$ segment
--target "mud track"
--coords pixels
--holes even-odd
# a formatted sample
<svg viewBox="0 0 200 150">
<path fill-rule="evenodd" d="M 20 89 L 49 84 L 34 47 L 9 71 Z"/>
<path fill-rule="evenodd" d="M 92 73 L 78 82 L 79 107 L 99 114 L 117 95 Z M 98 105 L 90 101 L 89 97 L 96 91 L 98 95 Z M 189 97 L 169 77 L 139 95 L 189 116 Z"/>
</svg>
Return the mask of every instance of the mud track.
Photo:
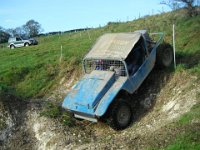
<svg viewBox="0 0 200 150">
<path fill-rule="evenodd" d="M 134 119 L 130 127 L 122 131 L 114 131 L 107 125 L 105 123 L 99 122 L 95 124 L 87 121 L 77 121 L 73 127 L 64 126 L 56 119 L 45 118 L 40 115 L 43 106 L 47 100 L 47 99 L 32 100 L 28 102 L 13 101 L 11 97 L 9 102 L 4 103 L 5 109 L 8 113 L 12 121 L 12 125 L 8 129 L 5 137 L 1 141 L 0 149 L 37 149 L 41 150 L 46 149 L 56 150 L 57 149 L 100 149 L 145 149 L 154 146 L 163 146 L 173 139 L 173 130 L 170 126 L 171 123 L 183 114 L 189 111 L 193 105 L 199 102 L 196 98 L 196 94 L 199 90 L 198 84 L 195 84 L 196 78 L 188 75 L 187 73 L 183 72 L 176 74 L 172 73 L 169 71 L 163 71 L 153 70 L 150 75 L 145 81 L 136 93 L 132 95 L 132 101 L 134 105 Z M 55 94 L 51 97 L 51 101 L 56 100 L 53 98 L 61 98 L 65 94 L 69 84 L 65 83 L 63 87 L 59 89 L 59 93 Z M 68 81 L 72 83 L 72 78 Z M 199 130 L 197 127 L 193 130 Z"/>
</svg>

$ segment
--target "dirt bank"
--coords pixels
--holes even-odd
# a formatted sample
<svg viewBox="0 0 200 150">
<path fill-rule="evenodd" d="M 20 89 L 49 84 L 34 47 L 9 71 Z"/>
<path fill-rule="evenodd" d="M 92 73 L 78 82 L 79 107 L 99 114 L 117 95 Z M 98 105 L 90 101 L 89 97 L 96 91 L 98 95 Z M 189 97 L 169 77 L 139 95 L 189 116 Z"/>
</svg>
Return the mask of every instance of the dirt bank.
<svg viewBox="0 0 200 150">
<path fill-rule="evenodd" d="M 174 73 L 159 71 L 153 71 L 140 88 L 132 97 L 132 101 L 136 102 L 134 113 L 135 117 L 130 127 L 122 131 L 115 131 L 105 124 L 101 122 L 94 124 L 87 121 L 76 121 L 75 125 L 71 127 L 65 126 L 58 120 L 45 117 L 40 115 L 44 103 L 50 99 L 57 101 L 53 98 L 60 97 L 64 94 L 65 90 L 59 92 L 61 93 L 55 92 L 59 95 L 54 95 L 47 99 L 33 100 L 16 106 L 18 107 L 11 107 L 12 111 L 4 111 L 9 108 L 1 110 L 6 118 L 11 121 L 9 122 L 4 129 L 8 131 L 4 137 L 1 131 L 1 149 L 37 149 L 42 150 L 46 149 L 51 150 L 64 149 L 68 150 L 69 149 L 144 149 L 153 146 L 163 146 L 171 140 L 173 139 L 173 134 L 185 129 L 176 129 L 175 133 L 170 126 L 170 124 L 186 112 L 190 111 L 191 107 L 199 101 L 196 97 L 196 93 L 200 91 L 199 85 L 195 82 L 196 78 L 193 76 L 189 76 L 186 72 Z M 65 83 L 64 87 L 68 88 L 69 84 Z M 200 130 L 197 128 L 192 128 L 195 130 Z M 189 127 L 184 127 L 188 129 Z"/>
</svg>

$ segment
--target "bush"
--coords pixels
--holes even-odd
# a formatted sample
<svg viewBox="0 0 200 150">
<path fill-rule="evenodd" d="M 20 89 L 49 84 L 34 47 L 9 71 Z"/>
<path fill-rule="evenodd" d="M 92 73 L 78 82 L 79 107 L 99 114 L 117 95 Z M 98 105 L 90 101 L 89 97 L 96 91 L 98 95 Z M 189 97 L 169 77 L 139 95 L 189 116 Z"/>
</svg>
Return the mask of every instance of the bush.
<svg viewBox="0 0 200 150">
<path fill-rule="evenodd" d="M 50 102 L 46 104 L 41 114 L 43 116 L 53 118 L 59 118 L 61 115 L 61 108 L 57 105 L 53 103 L 50 103 Z"/>
<path fill-rule="evenodd" d="M 0 83 L 0 99 L 1 99 L 7 95 L 14 95 L 15 91 L 14 89 L 1 82 Z"/>
<path fill-rule="evenodd" d="M 51 118 L 58 119 L 63 125 L 67 125 L 67 126 L 71 127 L 75 125 L 75 121 L 68 112 L 63 112 L 61 106 L 58 105 L 50 102 L 46 104 L 41 114 L 43 116 Z"/>
</svg>

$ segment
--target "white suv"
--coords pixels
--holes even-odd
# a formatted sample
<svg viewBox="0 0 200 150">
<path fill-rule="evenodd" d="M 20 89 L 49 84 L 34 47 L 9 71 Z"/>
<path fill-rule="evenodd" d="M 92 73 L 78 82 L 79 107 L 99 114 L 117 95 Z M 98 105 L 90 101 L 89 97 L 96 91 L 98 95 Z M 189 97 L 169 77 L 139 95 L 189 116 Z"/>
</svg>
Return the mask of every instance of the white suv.
<svg viewBox="0 0 200 150">
<path fill-rule="evenodd" d="M 21 47 L 25 46 L 26 47 L 30 45 L 36 45 L 36 43 L 38 43 L 35 39 L 33 40 L 34 39 L 29 39 L 25 40 L 20 37 L 11 37 L 10 39 L 9 37 L 8 43 L 8 47 L 11 49 L 13 49 L 17 47 Z"/>
</svg>

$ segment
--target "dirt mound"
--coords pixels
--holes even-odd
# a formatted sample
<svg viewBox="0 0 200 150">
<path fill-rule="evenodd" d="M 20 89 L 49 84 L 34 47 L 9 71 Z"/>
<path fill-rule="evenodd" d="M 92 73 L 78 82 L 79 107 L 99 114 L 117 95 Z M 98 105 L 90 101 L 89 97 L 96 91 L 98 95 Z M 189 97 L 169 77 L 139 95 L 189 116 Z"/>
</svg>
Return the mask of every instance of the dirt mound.
<svg viewBox="0 0 200 150">
<path fill-rule="evenodd" d="M 76 121 L 75 126 L 71 127 L 65 126 L 55 119 L 46 118 L 40 115 L 43 105 L 40 101 L 47 101 L 43 100 L 32 101 L 27 104 L 25 109 L 20 113 L 16 114 L 16 116 L 22 115 L 24 119 L 18 119 L 20 123 L 16 127 L 11 136 L 4 145 L 4 148 L 21 148 L 25 149 L 28 148 L 41 150 L 46 149 L 52 150 L 57 149 L 131 149 L 143 149 L 156 144 L 152 141 L 158 141 L 157 139 L 162 137 L 162 130 L 165 134 L 168 130 L 165 127 L 183 114 L 189 111 L 193 105 L 197 103 L 196 93 L 200 91 L 199 85 L 195 83 L 196 78 L 184 72 L 175 73 L 171 73 L 164 71 L 157 71 L 152 71 L 152 72 L 142 85 L 140 89 L 132 96 L 132 100 L 135 104 L 134 109 L 134 115 L 135 117 L 131 126 L 125 130 L 116 132 L 104 123 L 99 122 L 96 124 L 86 121 Z M 69 89 L 69 83 L 64 85 Z M 67 92 L 64 89 L 63 92 Z M 163 142 L 167 142 L 164 139 Z"/>
<path fill-rule="evenodd" d="M 150 76 L 144 83 L 135 96 L 138 101 L 138 103 L 135 108 L 135 112 L 136 116 L 135 121 L 129 128 L 125 130 L 120 132 L 116 132 L 111 129 L 107 126 L 103 126 L 99 124 L 91 125 L 90 127 L 92 132 L 96 138 L 94 143 L 89 143 L 85 145 L 79 145 L 82 147 L 75 147 L 79 149 L 84 149 L 89 147 L 94 148 L 94 147 L 102 149 L 110 148 L 125 149 L 143 149 L 148 147 L 146 146 L 151 146 L 153 142 L 151 141 L 152 137 L 158 141 L 159 136 L 161 130 L 170 123 L 172 122 L 185 113 L 190 111 L 191 107 L 199 101 L 196 97 L 196 95 L 200 90 L 199 85 L 195 83 L 196 77 L 189 76 L 184 72 L 173 75 L 165 76 L 164 72 L 160 72 L 159 77 L 155 78 L 157 73 L 153 72 Z M 149 142 L 152 142 L 150 145 Z"/>
<path fill-rule="evenodd" d="M 9 145 L 10 141 L 14 135 L 14 134 L 20 127 L 23 124 L 24 120 L 25 113 L 24 111 L 26 108 L 26 102 L 24 101 L 19 100 L 19 99 L 12 95 L 8 95 L 3 98 L 1 96 L 0 105 L 0 120 L 2 127 L 1 125 L 0 134 L 0 148 L 4 148 L 3 149 Z"/>
<path fill-rule="evenodd" d="M 0 112 L 0 131 L 1 129 L 0 136 L 0 141 L 1 145 L 4 141 L 4 140 L 8 138 L 9 134 L 10 134 L 12 129 L 14 125 L 13 119 L 10 113 L 7 109 L 3 104 L 3 102 L 0 102 L 0 109 L 1 107 Z"/>
</svg>

